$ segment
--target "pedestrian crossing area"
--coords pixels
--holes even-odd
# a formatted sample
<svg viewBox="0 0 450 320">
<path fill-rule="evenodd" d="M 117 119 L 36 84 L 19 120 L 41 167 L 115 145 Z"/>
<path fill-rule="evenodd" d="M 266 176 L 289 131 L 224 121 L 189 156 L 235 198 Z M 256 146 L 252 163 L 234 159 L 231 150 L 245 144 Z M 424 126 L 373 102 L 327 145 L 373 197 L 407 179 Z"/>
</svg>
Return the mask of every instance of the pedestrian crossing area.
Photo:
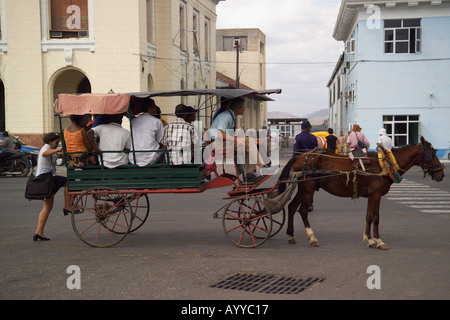
<svg viewBox="0 0 450 320">
<path fill-rule="evenodd" d="M 431 187 L 426 185 L 404 179 L 401 183 L 392 185 L 390 191 L 385 197 L 390 200 L 400 203 L 424 213 L 450 214 L 450 192 Z"/>
</svg>

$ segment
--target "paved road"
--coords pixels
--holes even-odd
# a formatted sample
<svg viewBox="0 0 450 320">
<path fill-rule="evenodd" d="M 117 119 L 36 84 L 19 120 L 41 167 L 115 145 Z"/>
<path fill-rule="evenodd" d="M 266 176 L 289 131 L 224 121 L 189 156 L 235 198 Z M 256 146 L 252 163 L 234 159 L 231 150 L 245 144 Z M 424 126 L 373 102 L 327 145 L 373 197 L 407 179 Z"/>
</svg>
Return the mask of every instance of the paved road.
<svg viewBox="0 0 450 320">
<path fill-rule="evenodd" d="M 186 300 L 299 300 L 324 299 L 450 299 L 450 274 L 449 270 L 450 246 L 449 228 L 450 170 L 446 168 L 446 178 L 440 184 L 424 178 L 416 166 L 401 184 L 395 186 L 382 202 L 380 231 L 382 239 L 391 250 L 383 251 L 367 248 L 362 238 L 365 221 L 366 199 L 353 200 L 337 198 L 320 190 L 315 200 L 315 208 L 310 221 L 321 246 L 317 248 L 308 247 L 301 219 L 297 214 L 295 223 L 297 245 L 288 245 L 284 230 L 257 249 L 240 249 L 231 244 L 224 235 L 220 220 L 213 219 L 212 214 L 227 202 L 221 200 L 227 190 L 219 189 L 191 195 L 151 195 L 151 216 L 143 227 L 113 248 L 101 249 L 92 248 L 82 243 L 73 232 L 70 219 L 62 215 L 62 194 L 58 196 L 46 229 L 51 242 L 31 242 L 42 203 L 26 201 L 23 197 L 25 178 L 0 178 L 0 299 L 125 299 Z M 236 273 L 285 277 L 311 277 L 324 279 L 321 283 L 301 293 L 285 295 L 214 288 L 210 286 Z M 69 290 L 67 268 L 72 265 L 79 266 L 81 289 Z M 368 266 L 379 266 L 381 289 L 368 290 L 367 279 L 378 272 L 368 273 Z"/>
</svg>

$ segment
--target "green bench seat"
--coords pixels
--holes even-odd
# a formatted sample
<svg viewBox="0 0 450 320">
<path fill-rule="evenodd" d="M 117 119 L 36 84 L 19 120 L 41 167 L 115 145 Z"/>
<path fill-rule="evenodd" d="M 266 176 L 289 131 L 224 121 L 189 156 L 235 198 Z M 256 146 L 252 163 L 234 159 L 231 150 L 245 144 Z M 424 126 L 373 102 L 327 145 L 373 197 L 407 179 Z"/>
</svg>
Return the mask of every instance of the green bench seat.
<svg viewBox="0 0 450 320">
<path fill-rule="evenodd" d="M 192 188 L 199 188 L 202 182 L 200 165 L 194 165 L 172 166 L 166 165 L 149 165 L 145 167 L 140 167 L 133 165 L 122 166 L 112 169 L 98 166 L 92 167 L 87 167 L 83 169 L 69 167 L 67 170 L 68 186 L 68 191 L 81 191 L 96 187 L 108 187 L 120 190 L 145 189 L 169 189 Z"/>
</svg>

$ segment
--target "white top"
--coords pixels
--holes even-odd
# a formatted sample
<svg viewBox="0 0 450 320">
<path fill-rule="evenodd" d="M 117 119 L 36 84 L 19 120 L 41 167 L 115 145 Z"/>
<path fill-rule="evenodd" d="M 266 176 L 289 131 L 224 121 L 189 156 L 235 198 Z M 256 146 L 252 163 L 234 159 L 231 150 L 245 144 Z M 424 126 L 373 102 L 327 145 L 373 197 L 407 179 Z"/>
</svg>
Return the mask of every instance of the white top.
<svg viewBox="0 0 450 320">
<path fill-rule="evenodd" d="M 151 151 L 161 149 L 159 144 L 162 138 L 164 127 L 161 120 L 147 113 L 145 113 L 140 116 L 132 120 L 131 124 L 132 128 L 134 146 L 134 150 L 139 151 Z M 136 164 L 141 167 L 150 164 L 154 163 L 158 160 L 159 152 L 135 152 L 136 160 Z M 134 154 L 130 151 L 129 158 L 130 163 L 134 164 Z"/>
<path fill-rule="evenodd" d="M 383 135 L 381 135 L 378 140 L 377 143 L 382 145 L 385 149 L 392 149 L 392 139 L 385 134 Z"/>
<path fill-rule="evenodd" d="M 52 172 L 53 175 L 56 175 L 56 162 L 58 158 L 60 153 L 56 153 L 51 156 L 44 157 L 42 153 L 48 150 L 51 150 L 51 146 L 49 144 L 45 144 L 41 149 L 38 156 L 37 166 L 36 177 L 44 173 Z"/>
<path fill-rule="evenodd" d="M 125 149 L 131 149 L 131 136 L 129 131 L 123 128 L 117 123 L 110 123 L 108 124 L 103 124 L 91 129 L 95 132 L 95 137 L 100 137 L 99 148 L 102 151 L 122 151 Z M 103 153 L 102 158 L 103 156 L 104 166 L 110 168 L 114 168 L 118 166 L 128 164 L 128 153 Z M 99 160 L 101 164 L 101 157 Z"/>
</svg>

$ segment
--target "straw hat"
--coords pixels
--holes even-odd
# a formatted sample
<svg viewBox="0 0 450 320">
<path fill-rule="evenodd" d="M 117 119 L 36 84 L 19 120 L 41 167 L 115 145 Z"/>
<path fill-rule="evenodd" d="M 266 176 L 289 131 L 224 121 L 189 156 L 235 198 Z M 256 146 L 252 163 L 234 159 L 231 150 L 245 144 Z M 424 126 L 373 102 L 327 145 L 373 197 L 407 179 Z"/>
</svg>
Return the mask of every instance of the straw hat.
<svg viewBox="0 0 450 320">
<path fill-rule="evenodd" d="M 361 131 L 363 129 L 357 124 L 355 124 L 352 129 L 352 131 L 357 132 Z"/>
</svg>

